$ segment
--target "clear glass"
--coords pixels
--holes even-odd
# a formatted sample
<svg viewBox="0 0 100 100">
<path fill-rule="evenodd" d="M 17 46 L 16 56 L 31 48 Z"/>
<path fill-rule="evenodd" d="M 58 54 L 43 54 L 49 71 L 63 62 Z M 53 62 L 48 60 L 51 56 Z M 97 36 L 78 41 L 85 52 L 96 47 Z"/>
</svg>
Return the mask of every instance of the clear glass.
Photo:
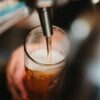
<svg viewBox="0 0 100 100">
<path fill-rule="evenodd" d="M 25 54 L 25 72 L 24 82 L 26 90 L 29 96 L 29 99 L 32 100 L 52 100 L 53 97 L 56 92 L 57 91 L 58 91 L 62 74 L 65 66 L 64 66 L 67 59 L 69 48 L 69 42 L 67 34 L 61 29 L 55 26 L 53 26 L 53 34 L 51 38 L 51 51 L 48 59 L 48 55 L 46 42 L 46 38 L 43 34 L 41 26 L 37 26 L 39 27 L 34 28 L 28 35 L 25 42 L 24 46 Z"/>
</svg>

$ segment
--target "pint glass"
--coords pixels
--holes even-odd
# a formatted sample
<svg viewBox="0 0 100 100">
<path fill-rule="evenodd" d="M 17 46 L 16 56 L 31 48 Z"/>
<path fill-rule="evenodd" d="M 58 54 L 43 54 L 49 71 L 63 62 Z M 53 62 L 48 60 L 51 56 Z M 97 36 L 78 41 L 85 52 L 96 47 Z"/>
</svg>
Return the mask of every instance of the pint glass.
<svg viewBox="0 0 100 100">
<path fill-rule="evenodd" d="M 59 87 L 63 73 L 63 72 L 65 65 L 65 61 L 67 61 L 67 59 L 69 48 L 69 42 L 67 34 L 61 29 L 55 26 L 53 26 L 53 35 L 52 35 L 50 44 L 51 44 L 50 58 L 48 58 L 47 45 L 46 41 L 46 37 L 43 34 L 43 32 L 41 26 L 37 26 L 39 27 L 34 28 L 27 36 L 24 46 L 25 54 L 25 75 L 24 80 L 25 88 L 28 94 L 30 100 L 52 100 L 52 99 L 56 92 Z"/>
</svg>

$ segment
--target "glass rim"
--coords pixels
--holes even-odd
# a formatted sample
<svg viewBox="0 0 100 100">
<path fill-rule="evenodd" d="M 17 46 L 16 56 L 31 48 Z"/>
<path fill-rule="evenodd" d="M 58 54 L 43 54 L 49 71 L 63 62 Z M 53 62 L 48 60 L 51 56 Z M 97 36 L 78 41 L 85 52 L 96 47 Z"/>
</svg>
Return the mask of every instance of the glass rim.
<svg viewBox="0 0 100 100">
<path fill-rule="evenodd" d="M 60 61 L 56 63 L 51 64 L 53 63 L 48 64 L 42 63 L 41 63 L 33 59 L 27 51 L 26 46 L 27 38 L 31 33 L 30 31 L 26 36 L 24 43 L 24 49 L 25 53 L 28 57 L 28 58 L 37 64 L 44 66 L 49 66 L 57 65 L 64 62 L 65 61 L 65 56 L 64 58 L 64 59 L 63 59 Z M 61 32 L 66 34 L 66 32 L 57 26 L 53 25 L 53 28 L 56 28 L 60 30 Z M 34 31 L 32 30 L 36 29 L 40 27 L 41 29 L 41 25 L 35 27 L 31 30 Z M 48 67 L 50 68 L 52 67 Z"/>
</svg>

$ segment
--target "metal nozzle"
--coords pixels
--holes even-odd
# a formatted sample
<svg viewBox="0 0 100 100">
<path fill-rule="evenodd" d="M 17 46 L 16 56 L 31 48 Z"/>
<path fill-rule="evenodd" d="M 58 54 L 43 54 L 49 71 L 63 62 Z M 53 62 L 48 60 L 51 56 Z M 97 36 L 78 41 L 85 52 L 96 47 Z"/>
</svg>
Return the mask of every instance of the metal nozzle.
<svg viewBox="0 0 100 100">
<path fill-rule="evenodd" d="M 51 9 L 49 8 L 39 8 L 38 10 L 41 24 L 43 32 L 43 33 L 46 37 L 50 37 L 53 33 L 53 31 L 51 21 Z"/>
</svg>

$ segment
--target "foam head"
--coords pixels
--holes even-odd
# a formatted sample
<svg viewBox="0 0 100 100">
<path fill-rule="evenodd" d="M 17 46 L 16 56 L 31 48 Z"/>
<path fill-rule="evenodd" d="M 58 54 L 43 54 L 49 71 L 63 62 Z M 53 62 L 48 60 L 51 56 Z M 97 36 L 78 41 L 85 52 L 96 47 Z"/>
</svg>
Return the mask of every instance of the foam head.
<svg viewBox="0 0 100 100">
<path fill-rule="evenodd" d="M 52 68 L 57 66 L 55 64 L 59 62 L 64 60 L 64 56 L 61 54 L 55 51 L 52 51 L 51 54 L 51 59 L 50 64 L 53 64 L 50 66 L 43 65 L 43 66 L 36 63 L 29 59 L 26 60 L 26 65 L 29 69 L 34 70 L 42 71 L 47 70 L 49 69 L 47 68 Z M 32 59 L 33 59 L 37 62 L 41 63 L 42 64 L 49 64 L 48 60 L 47 51 L 48 50 L 42 49 L 40 50 L 36 50 L 38 51 L 33 52 L 30 54 Z M 54 67 L 53 65 L 54 63 Z"/>
</svg>

